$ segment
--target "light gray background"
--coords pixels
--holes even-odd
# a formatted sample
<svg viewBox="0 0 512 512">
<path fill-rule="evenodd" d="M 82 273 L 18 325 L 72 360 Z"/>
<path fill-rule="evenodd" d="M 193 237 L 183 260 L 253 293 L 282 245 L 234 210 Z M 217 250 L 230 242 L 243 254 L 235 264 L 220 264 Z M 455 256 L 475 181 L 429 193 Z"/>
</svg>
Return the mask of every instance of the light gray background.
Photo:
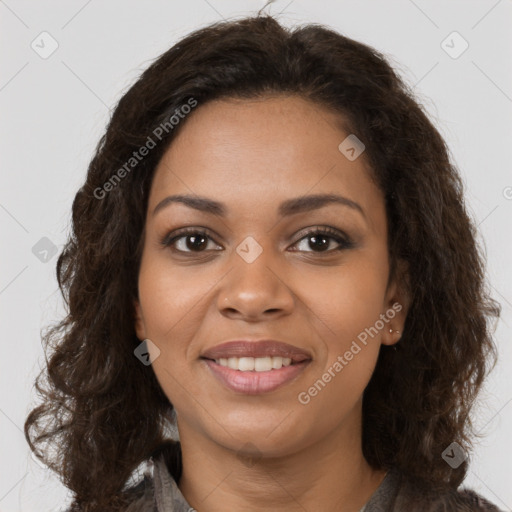
<svg viewBox="0 0 512 512">
<path fill-rule="evenodd" d="M 0 512 L 42 512 L 64 508 L 67 492 L 55 477 L 32 461 L 21 429 L 34 397 L 32 383 L 43 359 L 39 330 L 64 314 L 55 279 L 56 254 L 44 263 L 31 250 L 45 236 L 61 250 L 67 234 L 73 197 L 83 180 L 94 147 L 103 132 L 112 107 L 149 63 L 188 32 L 213 21 L 255 13 L 266 2 L 255 0 L 206 0 L 170 1 L 98 0 L 48 1 L 0 0 L 0 44 L 1 52 L 0 101 L 1 187 L 0 191 L 1 251 L 0 295 L 2 350 L 0 381 Z M 512 184 L 510 148 L 512 137 L 512 0 L 455 1 L 451 0 L 349 1 L 278 0 L 267 9 L 272 13 L 283 12 L 280 19 L 287 24 L 322 22 L 385 53 L 414 88 L 447 141 L 467 185 L 467 201 L 480 229 L 488 257 L 488 271 L 495 297 L 503 304 L 503 313 L 496 332 L 500 360 L 481 396 L 476 423 L 486 436 L 477 445 L 466 483 L 505 510 L 512 510 L 511 461 L 512 406 L 510 325 L 512 306 L 511 240 Z M 470 44 L 467 50 L 456 59 L 448 55 L 440 44 L 455 30 Z M 58 42 L 58 49 L 45 60 L 31 48 L 31 44 L 50 49 L 50 39 L 40 40 L 45 30 Z M 463 42 L 452 37 L 446 43 L 457 53 Z"/>
</svg>

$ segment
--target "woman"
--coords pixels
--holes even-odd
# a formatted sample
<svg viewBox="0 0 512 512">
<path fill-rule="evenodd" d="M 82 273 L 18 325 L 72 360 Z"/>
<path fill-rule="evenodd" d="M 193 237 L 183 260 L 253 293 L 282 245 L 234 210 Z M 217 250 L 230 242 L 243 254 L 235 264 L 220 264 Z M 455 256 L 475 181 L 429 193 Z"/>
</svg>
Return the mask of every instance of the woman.
<svg viewBox="0 0 512 512">
<path fill-rule="evenodd" d="M 460 177 L 450 161 L 446 145 L 409 90 L 379 52 L 316 24 L 288 31 L 270 16 L 260 16 L 210 26 L 189 35 L 156 60 L 119 102 L 73 204 L 73 233 L 58 261 L 57 278 L 69 305 L 69 315 L 46 335 L 54 350 L 48 363 L 48 384 L 37 386 L 45 401 L 28 416 L 24 429 L 32 450 L 44 442 L 57 446 L 57 458 L 37 452 L 75 494 L 71 511 L 164 510 L 372 511 L 499 510 L 472 491 L 458 489 L 467 472 L 471 435 L 470 410 L 496 352 L 489 328 L 500 307 L 486 294 L 483 266 L 472 223 L 465 211 Z M 136 471 L 146 467 L 144 480 L 134 482 Z"/>
</svg>

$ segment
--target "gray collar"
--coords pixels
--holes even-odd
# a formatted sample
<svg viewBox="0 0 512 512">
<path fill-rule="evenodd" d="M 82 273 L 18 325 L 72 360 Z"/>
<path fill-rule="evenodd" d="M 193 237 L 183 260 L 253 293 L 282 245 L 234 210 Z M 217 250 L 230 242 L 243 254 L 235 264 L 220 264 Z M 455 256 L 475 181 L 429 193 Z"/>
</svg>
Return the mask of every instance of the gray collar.
<svg viewBox="0 0 512 512">
<path fill-rule="evenodd" d="M 179 489 L 174 479 L 169 472 L 162 455 L 154 459 L 154 467 L 153 474 L 156 512 L 195 512 L 195 510 L 189 505 Z"/>
<path fill-rule="evenodd" d="M 169 472 L 162 455 L 154 459 L 153 479 L 154 481 L 154 495 L 156 508 L 156 512 L 196 512 L 188 503 L 178 487 L 174 479 Z M 390 470 L 380 485 L 360 511 L 361 512 L 390 512 L 393 508 L 393 504 L 395 500 L 399 485 L 399 476 L 396 471 Z"/>
<path fill-rule="evenodd" d="M 393 511 L 395 502 L 400 486 L 400 475 L 395 469 L 391 469 L 387 473 L 380 485 L 372 495 L 367 503 L 362 508 L 359 512 L 389 512 Z"/>
</svg>

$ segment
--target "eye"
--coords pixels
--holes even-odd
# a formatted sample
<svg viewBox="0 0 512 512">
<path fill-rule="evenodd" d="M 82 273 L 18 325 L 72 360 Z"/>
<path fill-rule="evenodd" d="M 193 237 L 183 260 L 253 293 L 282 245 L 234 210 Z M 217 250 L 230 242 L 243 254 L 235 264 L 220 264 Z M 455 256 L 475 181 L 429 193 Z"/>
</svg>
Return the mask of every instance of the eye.
<svg viewBox="0 0 512 512">
<path fill-rule="evenodd" d="M 329 227 L 316 227 L 305 233 L 294 245 L 295 246 L 302 244 L 303 248 L 298 252 L 313 252 L 322 253 L 338 251 L 352 248 L 354 244 L 351 239 L 342 232 Z M 186 228 L 167 235 L 160 242 L 163 247 L 171 247 L 173 251 L 180 253 L 200 253 L 209 250 L 221 250 L 219 245 L 215 243 L 207 231 L 196 228 Z M 304 246 L 308 246 L 314 250 L 308 251 Z M 333 242 L 339 246 L 331 248 Z M 215 247 L 209 247 L 209 243 Z"/>
<path fill-rule="evenodd" d="M 161 243 L 165 247 L 171 247 L 174 251 L 186 253 L 197 252 L 204 252 L 208 247 L 209 242 L 214 242 L 206 231 L 195 228 L 188 228 L 165 236 Z"/>
<path fill-rule="evenodd" d="M 340 231 L 329 227 L 318 227 L 318 226 L 308 232 L 293 245 L 302 244 L 303 248 L 298 251 L 311 252 L 318 252 L 316 253 L 339 251 L 345 249 L 353 248 L 354 244 L 351 239 Z M 314 251 L 307 251 L 304 247 L 314 248 Z M 330 248 L 333 242 L 338 245 L 338 247 Z"/>
</svg>

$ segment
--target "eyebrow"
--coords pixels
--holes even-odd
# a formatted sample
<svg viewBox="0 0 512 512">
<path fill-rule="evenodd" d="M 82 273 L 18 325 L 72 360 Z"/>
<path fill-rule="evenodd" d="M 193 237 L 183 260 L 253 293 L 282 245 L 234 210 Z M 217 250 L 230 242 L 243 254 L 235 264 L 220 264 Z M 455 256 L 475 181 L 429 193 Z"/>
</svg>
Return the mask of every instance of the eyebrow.
<svg viewBox="0 0 512 512">
<path fill-rule="evenodd" d="M 281 203 L 278 209 L 279 216 L 284 217 L 318 209 L 330 204 L 340 204 L 357 211 L 364 217 L 366 217 L 364 210 L 357 202 L 342 196 L 334 194 L 316 194 L 289 199 Z M 174 203 L 180 203 L 199 211 L 222 217 L 225 217 L 228 211 L 225 205 L 219 202 L 206 197 L 191 195 L 173 195 L 165 198 L 157 204 L 153 211 L 153 216 L 166 207 Z"/>
</svg>

